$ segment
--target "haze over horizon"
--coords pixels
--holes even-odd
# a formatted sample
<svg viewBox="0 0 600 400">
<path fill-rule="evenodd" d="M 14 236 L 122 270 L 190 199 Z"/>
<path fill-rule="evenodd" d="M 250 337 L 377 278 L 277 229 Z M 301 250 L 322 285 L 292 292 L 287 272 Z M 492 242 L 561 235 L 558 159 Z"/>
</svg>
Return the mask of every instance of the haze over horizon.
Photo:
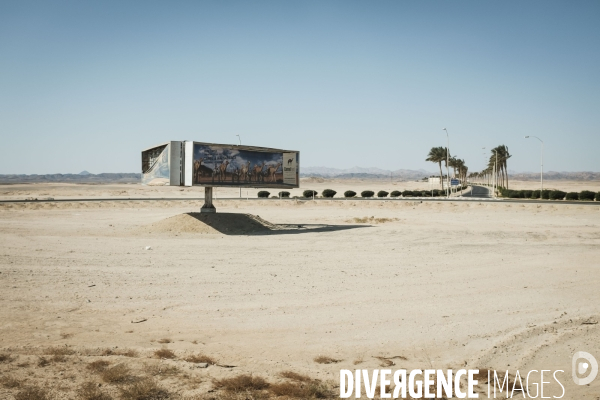
<svg viewBox="0 0 600 400">
<path fill-rule="evenodd" d="M 595 150 L 600 147 L 600 23 L 600 2 L 529 1 L 525 3 L 439 2 L 277 1 L 179 2 L 162 3 L 101 1 L 96 3 L 27 1 L 0 4 L 0 136 L 5 150 L 0 161 L 0 174 L 139 172 L 141 149 L 172 139 L 235 144 L 239 133 L 243 144 L 300 150 L 302 167 L 317 166 L 345 169 L 353 167 L 436 171 L 438 165 L 424 161 L 431 146 L 446 146 L 445 127 L 450 135 L 450 153 L 465 160 L 470 172 L 482 170 L 490 148 L 505 143 L 513 156 L 507 164 L 510 171 L 539 172 L 540 142 L 523 136 L 536 135 L 545 141 L 544 171 L 598 171 Z"/>
</svg>

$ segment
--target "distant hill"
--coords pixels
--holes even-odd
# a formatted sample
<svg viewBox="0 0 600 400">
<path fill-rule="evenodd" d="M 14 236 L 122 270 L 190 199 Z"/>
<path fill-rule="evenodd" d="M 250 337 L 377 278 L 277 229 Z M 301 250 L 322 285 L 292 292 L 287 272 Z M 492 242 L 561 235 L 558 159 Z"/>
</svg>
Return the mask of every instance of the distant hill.
<svg viewBox="0 0 600 400">
<path fill-rule="evenodd" d="M 343 179 L 358 179 L 381 180 L 392 178 L 396 180 L 417 180 L 436 174 L 431 172 L 420 169 L 420 170 L 399 169 L 397 170 L 386 170 L 373 167 L 369 168 L 355 167 L 347 169 L 341 169 L 325 167 L 301 167 L 300 177 L 317 177 Z"/>
<path fill-rule="evenodd" d="M 81 174 L 52 174 L 40 175 L 34 174 L 30 175 L 18 174 L 0 175 L 0 184 L 33 183 L 120 183 L 140 183 L 141 179 L 141 174 L 137 173 L 119 173 L 83 174 L 84 170 Z"/>
<path fill-rule="evenodd" d="M 389 180 L 391 175 L 392 180 L 418 180 L 431 176 L 437 176 L 437 173 L 423 170 L 415 170 L 401 169 L 393 171 L 376 168 L 364 168 L 356 167 L 348 169 L 341 169 L 322 167 L 307 167 L 301 169 L 300 177 L 305 178 L 312 177 L 323 178 L 374 180 Z M 85 183 L 89 184 L 114 183 L 141 183 L 141 173 L 108 173 L 92 174 L 86 171 L 76 174 L 52 174 L 40 175 L 34 174 L 30 175 L 20 174 L 0 174 L 0 184 L 33 183 Z M 600 172 L 563 172 L 549 171 L 544 173 L 544 180 L 564 180 L 585 181 L 600 180 Z M 539 180 L 539 172 L 521 172 L 509 171 L 509 179 L 524 180 Z"/>
<path fill-rule="evenodd" d="M 549 172 L 544 172 L 543 176 L 544 180 L 564 180 L 585 181 L 600 180 L 600 172 L 591 172 L 587 171 L 581 172 L 565 172 L 547 171 Z M 522 180 L 540 180 L 540 172 L 531 173 L 533 172 L 514 172 L 509 170 L 509 179 Z"/>
</svg>

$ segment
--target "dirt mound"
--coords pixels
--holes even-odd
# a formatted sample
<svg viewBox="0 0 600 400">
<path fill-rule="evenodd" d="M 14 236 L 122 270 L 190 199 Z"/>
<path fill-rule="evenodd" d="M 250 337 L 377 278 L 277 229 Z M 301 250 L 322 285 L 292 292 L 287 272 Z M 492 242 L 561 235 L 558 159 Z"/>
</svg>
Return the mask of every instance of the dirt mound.
<svg viewBox="0 0 600 400">
<path fill-rule="evenodd" d="M 255 215 L 238 213 L 216 213 L 212 214 L 198 213 L 186 213 L 170 217 L 143 227 L 144 233 L 172 233 L 176 234 L 181 233 L 242 235 L 246 234 L 266 234 L 279 228 Z"/>
</svg>

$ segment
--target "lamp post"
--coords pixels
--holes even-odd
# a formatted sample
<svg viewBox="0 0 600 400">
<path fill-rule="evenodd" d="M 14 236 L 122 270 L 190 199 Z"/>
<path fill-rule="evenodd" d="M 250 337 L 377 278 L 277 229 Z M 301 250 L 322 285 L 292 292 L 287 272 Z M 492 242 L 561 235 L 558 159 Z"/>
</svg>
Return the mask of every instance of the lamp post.
<svg viewBox="0 0 600 400">
<path fill-rule="evenodd" d="M 447 186 L 446 190 L 447 194 L 447 198 L 451 197 L 450 196 L 449 185 L 450 184 L 449 177 L 449 136 L 448 132 L 446 128 L 444 128 L 442 129 L 446 132 L 447 138 L 447 157 L 446 161 L 447 173 Z"/>
<path fill-rule="evenodd" d="M 539 137 L 535 136 L 525 136 L 525 138 L 531 138 L 529 137 L 535 138 L 541 142 L 541 186 L 540 199 L 542 199 L 543 185 L 543 159 L 544 147 L 544 143 Z"/>
<path fill-rule="evenodd" d="M 496 196 L 497 182 L 497 151 L 496 149 L 492 149 L 495 155 L 495 164 L 493 173 L 494 173 L 492 182 L 493 196 L 494 197 L 498 197 Z"/>
<path fill-rule="evenodd" d="M 482 185 L 486 186 L 485 183 L 485 173 L 483 172 L 486 168 L 486 156 L 485 147 L 482 147 L 484 158 L 484 169 L 482 169 Z"/>
</svg>

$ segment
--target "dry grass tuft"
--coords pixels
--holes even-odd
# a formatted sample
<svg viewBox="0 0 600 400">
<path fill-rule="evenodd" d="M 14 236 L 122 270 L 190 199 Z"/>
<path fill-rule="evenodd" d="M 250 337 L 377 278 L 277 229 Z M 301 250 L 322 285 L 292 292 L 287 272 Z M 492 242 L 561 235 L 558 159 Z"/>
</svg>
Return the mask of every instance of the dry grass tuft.
<svg viewBox="0 0 600 400">
<path fill-rule="evenodd" d="M 227 391 L 234 392 L 254 391 L 267 389 L 269 386 L 269 384 L 264 378 L 245 374 L 231 378 L 227 378 L 219 379 L 213 381 L 214 387 L 217 389 L 222 389 Z"/>
<path fill-rule="evenodd" d="M 102 360 L 97 360 L 88 364 L 86 368 L 94 372 L 101 372 L 105 370 L 107 370 L 106 369 L 110 363 L 108 361 Z"/>
<path fill-rule="evenodd" d="M 132 357 L 136 357 L 138 356 L 138 352 L 134 350 L 128 349 L 116 350 L 118 349 L 107 349 L 109 348 L 102 350 L 103 351 L 99 354 L 102 356 L 114 356 L 112 355 L 119 356 Z"/>
<path fill-rule="evenodd" d="M 60 335 L 62 339 L 68 339 L 74 336 L 72 335 L 74 334 L 66 333 L 61 333 Z"/>
<path fill-rule="evenodd" d="M 122 350 L 116 353 L 115 355 L 118 355 L 128 357 L 138 357 L 138 352 L 134 350 L 130 349 L 126 349 L 128 350 Z"/>
<path fill-rule="evenodd" d="M 155 356 L 162 359 L 172 359 L 176 358 L 176 357 L 175 353 L 171 350 L 167 349 L 161 349 L 154 352 Z"/>
<path fill-rule="evenodd" d="M 9 363 L 13 360 L 12 356 L 9 354 L 5 353 L 1 353 L 0 356 L 0 363 L 5 363 L 3 362 Z"/>
<path fill-rule="evenodd" d="M 323 399 L 330 398 L 331 394 L 329 389 L 323 384 L 317 381 L 314 381 L 309 383 L 301 382 L 286 382 L 278 384 L 272 384 L 270 387 L 270 392 L 277 396 L 290 398 L 309 399 Z"/>
<path fill-rule="evenodd" d="M 214 358 L 201 354 L 197 354 L 199 355 L 192 355 L 185 358 L 184 360 L 191 363 L 207 363 L 211 365 L 215 365 L 217 362 Z"/>
<path fill-rule="evenodd" d="M 474 379 L 475 379 L 481 382 L 486 383 L 488 382 L 488 371 L 490 371 L 490 370 L 483 368 L 485 369 L 479 369 L 479 372 L 476 374 L 474 374 Z M 493 371 L 490 372 L 492 372 L 491 374 L 492 380 L 493 378 Z M 497 375 L 500 376 L 500 374 Z M 503 379 L 503 374 L 502 377 Z"/>
<path fill-rule="evenodd" d="M 92 382 L 83 383 L 77 391 L 78 399 L 83 400 L 112 400 L 111 396 L 103 392 L 99 389 L 98 385 Z"/>
<path fill-rule="evenodd" d="M 319 356 L 313 359 L 316 363 L 323 364 L 327 364 L 338 363 L 342 361 L 343 360 L 335 359 L 330 357 L 324 356 Z"/>
<path fill-rule="evenodd" d="M 369 217 L 358 218 L 356 217 L 351 220 L 346 221 L 348 222 L 361 223 L 378 223 L 393 222 L 399 220 L 396 218 L 376 218 L 373 216 Z"/>
<path fill-rule="evenodd" d="M 75 354 L 75 351 L 66 347 L 50 347 L 45 350 L 43 354 L 45 355 L 60 356 L 67 356 Z"/>
<path fill-rule="evenodd" d="M 172 376 L 179 375 L 183 371 L 176 366 L 170 365 L 163 363 L 159 364 L 144 364 L 144 371 L 147 375 L 164 377 L 168 376 Z"/>
<path fill-rule="evenodd" d="M 152 379 L 145 379 L 134 383 L 127 387 L 121 389 L 121 399 L 126 400 L 166 400 L 171 398 L 171 394 L 166 390 L 162 388 Z"/>
<path fill-rule="evenodd" d="M 1 377 L 0 382 L 1 382 L 3 387 L 10 389 L 14 389 L 20 387 L 22 382 L 21 381 L 11 377 L 6 376 L 2 378 Z"/>
<path fill-rule="evenodd" d="M 37 365 L 38 367 L 42 367 L 42 368 L 47 366 L 50 365 L 50 361 L 44 357 L 39 357 Z"/>
<path fill-rule="evenodd" d="M 305 375 L 299 374 L 295 372 L 291 371 L 284 371 L 280 373 L 281 377 L 292 380 L 298 382 L 309 382 L 313 380 L 309 377 Z"/>
<path fill-rule="evenodd" d="M 122 364 L 118 364 L 101 372 L 101 376 L 102 380 L 108 383 L 122 383 L 127 381 L 131 379 L 132 377 L 130 373 L 130 369 L 126 365 Z"/>
<path fill-rule="evenodd" d="M 158 340 L 158 343 L 165 344 L 172 343 L 172 340 L 167 338 L 163 338 L 163 339 Z"/>
<path fill-rule="evenodd" d="M 356 360 L 354 360 L 353 364 L 356 365 L 360 364 L 364 362 L 364 358 L 365 354 L 364 353 L 360 353 Z"/>
<path fill-rule="evenodd" d="M 33 386 L 28 386 L 18 392 L 15 396 L 15 400 L 50 400 L 46 393 L 46 390 Z"/>
<path fill-rule="evenodd" d="M 261 391 L 248 391 L 244 392 L 223 392 L 211 393 L 204 395 L 199 395 L 195 397 L 185 398 L 185 400 L 265 400 L 273 398 L 269 392 Z"/>
<path fill-rule="evenodd" d="M 403 356 L 393 356 L 389 357 L 379 356 L 375 356 L 373 357 L 377 359 L 381 361 L 380 362 L 379 366 L 382 367 L 390 367 L 396 365 L 395 362 L 391 361 L 394 359 L 397 359 L 405 361 L 407 360 L 407 358 Z"/>
<path fill-rule="evenodd" d="M 67 357 L 63 355 L 55 355 L 49 360 L 52 362 L 63 362 L 67 361 Z"/>
<path fill-rule="evenodd" d="M 382 357 L 375 357 L 381 361 L 379 365 L 381 367 L 390 367 L 395 365 L 395 363 L 390 359 L 389 359 Z"/>
</svg>

